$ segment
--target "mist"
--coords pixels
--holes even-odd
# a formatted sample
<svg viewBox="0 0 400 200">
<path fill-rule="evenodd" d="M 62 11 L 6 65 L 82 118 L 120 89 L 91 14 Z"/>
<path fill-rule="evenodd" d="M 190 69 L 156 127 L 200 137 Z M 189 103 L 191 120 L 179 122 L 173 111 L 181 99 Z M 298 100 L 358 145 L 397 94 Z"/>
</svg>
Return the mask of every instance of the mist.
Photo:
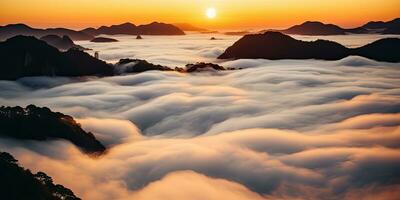
<svg viewBox="0 0 400 200">
<path fill-rule="evenodd" d="M 235 41 L 236 37 L 219 35 L 220 40 L 208 40 L 210 35 L 188 35 L 175 37 L 149 36 L 140 41 L 128 36 L 115 36 L 121 43 L 103 44 L 79 42 L 84 46 L 100 52 L 100 57 L 111 63 L 126 57 L 145 59 L 156 64 L 179 66 L 198 61 L 214 62 L 226 67 L 241 68 L 241 70 L 187 74 L 172 72 L 149 71 L 143 73 L 101 78 L 95 77 L 69 78 L 33 77 L 20 79 L 16 81 L 0 81 L 0 104 L 10 106 L 35 104 L 73 116 L 85 130 L 93 132 L 98 139 L 110 149 L 106 154 L 98 158 L 91 158 L 66 141 L 23 142 L 0 138 L 0 150 L 12 153 L 22 165 L 34 171 L 44 171 L 84 199 L 240 199 L 291 199 L 295 198 L 314 199 L 358 199 L 362 197 L 374 199 L 394 199 L 400 195 L 400 89 L 399 64 L 378 62 L 359 57 L 349 57 L 339 61 L 291 60 L 270 61 L 261 59 L 246 59 L 231 61 L 215 59 L 221 52 Z M 372 36 L 359 36 L 358 43 L 364 42 Z M 345 45 L 356 45 L 354 41 Z"/>
</svg>

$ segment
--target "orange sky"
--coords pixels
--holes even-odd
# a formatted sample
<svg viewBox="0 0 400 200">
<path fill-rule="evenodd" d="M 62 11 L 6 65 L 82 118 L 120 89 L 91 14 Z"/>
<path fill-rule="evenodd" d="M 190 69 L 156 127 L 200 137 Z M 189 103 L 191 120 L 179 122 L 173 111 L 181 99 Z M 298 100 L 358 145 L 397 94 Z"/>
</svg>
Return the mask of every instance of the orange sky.
<svg viewBox="0 0 400 200">
<path fill-rule="evenodd" d="M 154 21 L 159 21 L 171 23 L 186 22 L 199 26 L 212 29 L 245 29 L 276 28 L 285 27 L 308 20 L 315 20 L 337 24 L 346 27 L 354 27 L 371 20 L 390 20 L 400 16 L 400 0 L 337 0 L 333 1 L 323 0 L 206 0 L 67 0 L 0 0 L 0 24 L 19 23 L 25 23 L 35 27 L 67 27 L 77 29 L 90 26 L 117 24 L 129 21 L 138 24 L 148 23 Z M 211 20 L 205 17 L 205 10 L 209 7 L 215 7 L 218 13 L 216 18 Z"/>
</svg>

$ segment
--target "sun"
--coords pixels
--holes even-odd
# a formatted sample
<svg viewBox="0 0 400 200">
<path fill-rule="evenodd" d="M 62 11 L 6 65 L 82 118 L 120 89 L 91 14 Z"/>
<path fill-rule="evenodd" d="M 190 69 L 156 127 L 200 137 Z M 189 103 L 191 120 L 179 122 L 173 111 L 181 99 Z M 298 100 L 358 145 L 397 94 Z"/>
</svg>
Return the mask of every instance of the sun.
<svg viewBox="0 0 400 200">
<path fill-rule="evenodd" d="M 216 9 L 212 7 L 208 8 L 207 7 L 206 14 L 207 18 L 212 19 L 216 17 L 217 13 Z"/>
</svg>

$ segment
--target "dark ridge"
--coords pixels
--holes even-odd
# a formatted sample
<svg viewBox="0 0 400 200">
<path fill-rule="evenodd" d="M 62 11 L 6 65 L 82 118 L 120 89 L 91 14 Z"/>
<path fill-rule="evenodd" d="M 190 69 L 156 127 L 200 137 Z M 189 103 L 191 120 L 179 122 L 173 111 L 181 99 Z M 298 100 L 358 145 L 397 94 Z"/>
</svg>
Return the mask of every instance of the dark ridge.
<svg viewBox="0 0 400 200">
<path fill-rule="evenodd" d="M 114 42 L 118 42 L 118 40 L 111 38 L 101 37 L 97 37 L 93 39 L 92 38 L 91 42 L 102 43 Z"/>
<path fill-rule="evenodd" d="M 175 26 L 170 24 L 155 22 L 152 23 L 144 25 L 140 25 L 137 27 L 138 31 L 138 34 L 145 35 L 185 35 L 185 34 L 182 30 Z"/>
<path fill-rule="evenodd" d="M 19 35 L 32 36 L 39 38 L 40 38 L 47 35 L 56 35 L 62 38 L 65 34 L 66 35 L 73 40 L 90 40 L 94 37 L 92 35 L 79 31 L 72 30 L 63 28 L 59 28 L 39 29 L 30 27 L 24 24 L 11 24 L 4 26 L 0 26 L 0 41 L 3 40 Z"/>
<path fill-rule="evenodd" d="M 393 38 L 391 39 L 383 39 L 356 49 L 349 49 L 338 43 L 324 40 L 320 40 L 309 42 L 297 40 L 287 35 L 277 32 L 267 32 L 263 34 L 246 35 L 233 44 L 232 46 L 228 47 L 224 53 L 217 58 L 222 59 L 237 59 L 248 58 L 250 59 L 261 58 L 274 60 L 279 59 L 310 59 L 333 60 L 338 60 L 353 55 L 363 56 L 374 60 L 392 62 L 400 62 L 400 39 Z"/>
<path fill-rule="evenodd" d="M 19 165 L 17 160 L 10 154 L 6 152 L 0 152 L 0 191 L 1 199 L 8 200 L 23 200 L 27 199 L 38 200 L 80 200 L 73 192 L 73 191 L 67 188 L 62 185 L 53 183 L 52 178 L 43 172 L 39 172 L 33 175 L 29 169 L 25 169 Z"/>
<path fill-rule="evenodd" d="M 40 38 L 40 40 L 42 40 L 46 42 L 48 44 L 55 47 L 61 51 L 67 50 L 71 48 L 74 48 L 83 50 L 86 49 L 81 46 L 74 44 L 74 42 L 66 35 L 65 35 L 62 37 L 61 37 L 57 35 L 47 35 Z"/>
<path fill-rule="evenodd" d="M 67 52 L 61 52 L 54 47 L 49 45 L 45 42 L 30 36 L 16 36 L 9 39 L 4 42 L 0 42 L 0 59 L 2 63 L 0 67 L 0 80 L 14 80 L 22 77 L 31 76 L 74 76 L 97 75 L 101 76 L 112 75 L 113 68 L 105 62 L 97 59 L 82 51 L 73 48 L 68 50 Z"/>
<path fill-rule="evenodd" d="M 358 48 L 352 49 L 354 55 L 357 55 L 365 57 L 371 59 L 379 61 L 394 62 L 400 62 L 400 39 L 396 38 L 385 38 L 366 45 Z"/>
<path fill-rule="evenodd" d="M 94 155 L 103 153 L 106 149 L 94 136 L 92 133 L 84 131 L 81 127 L 72 117 L 58 112 L 52 112 L 49 108 L 43 107 L 43 108 L 32 105 L 30 105 L 25 108 L 19 107 L 0 107 L 0 136 L 5 137 L 22 140 L 36 140 L 41 141 L 53 139 L 64 139 L 69 141 L 80 148 L 84 153 L 94 154 Z"/>
<path fill-rule="evenodd" d="M 96 30 L 95 35 L 102 34 L 112 35 L 119 34 L 130 34 L 131 31 L 136 29 L 136 25 L 129 23 L 122 23 L 124 24 L 117 25 L 113 25 L 109 27 L 105 26 L 101 26 L 100 28 Z"/>
<path fill-rule="evenodd" d="M 311 58 L 331 60 L 340 59 L 346 57 L 347 53 L 346 54 L 347 48 L 334 42 L 322 40 L 318 40 L 314 42 L 306 42 L 297 40 L 287 35 L 277 32 L 267 32 L 263 34 L 247 35 L 236 42 L 217 58 L 223 59 L 232 58 L 236 59 L 241 58 L 263 58 L 275 60 L 276 59 L 307 59 Z"/>
<path fill-rule="evenodd" d="M 175 26 L 171 24 L 167 24 L 163 23 L 153 22 L 153 23 L 142 25 L 137 26 L 131 23 L 126 23 L 118 25 L 106 26 L 102 26 L 98 29 L 90 28 L 88 28 L 81 31 L 92 35 L 101 35 L 99 34 L 112 35 L 122 34 L 129 35 L 183 35 L 185 34 L 182 30 Z"/>
</svg>

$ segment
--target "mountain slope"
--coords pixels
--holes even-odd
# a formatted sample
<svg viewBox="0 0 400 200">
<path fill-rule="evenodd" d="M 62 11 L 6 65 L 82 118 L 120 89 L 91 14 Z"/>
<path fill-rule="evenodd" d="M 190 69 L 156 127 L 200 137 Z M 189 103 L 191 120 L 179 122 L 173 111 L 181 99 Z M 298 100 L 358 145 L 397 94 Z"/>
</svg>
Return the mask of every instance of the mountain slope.
<svg viewBox="0 0 400 200">
<path fill-rule="evenodd" d="M 337 60 L 352 55 L 356 55 L 365 57 L 379 61 L 396 62 L 400 62 L 400 39 L 396 38 L 382 39 L 359 48 L 351 49 L 345 47 L 335 42 L 324 40 L 320 40 L 309 42 L 297 40 L 289 36 L 279 32 L 267 32 L 263 34 L 247 35 L 243 37 L 226 49 L 224 53 L 217 58 L 222 59 L 239 59 L 246 58 L 253 59 L 260 58 L 276 60 L 277 59 L 310 59 Z"/>
</svg>

